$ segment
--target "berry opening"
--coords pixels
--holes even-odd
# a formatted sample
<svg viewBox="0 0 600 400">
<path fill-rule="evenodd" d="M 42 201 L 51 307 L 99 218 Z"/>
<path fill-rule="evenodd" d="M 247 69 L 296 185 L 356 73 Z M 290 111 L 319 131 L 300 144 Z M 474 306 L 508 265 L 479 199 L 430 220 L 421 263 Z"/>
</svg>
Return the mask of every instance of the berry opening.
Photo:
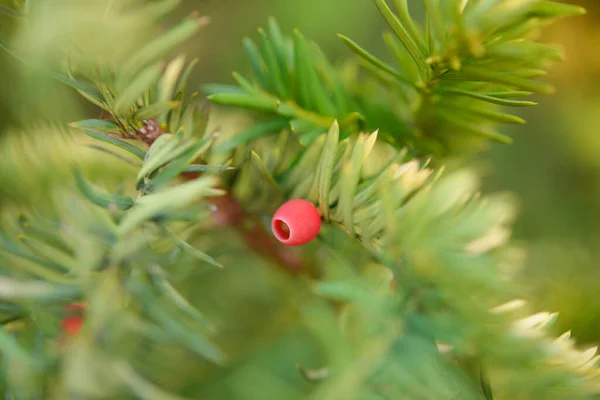
<svg viewBox="0 0 600 400">
<path fill-rule="evenodd" d="M 278 239 L 281 240 L 288 240 L 290 237 L 290 229 L 289 227 L 284 221 L 280 220 L 276 220 L 274 226 L 274 232 Z"/>
<path fill-rule="evenodd" d="M 287 246 L 299 246 L 307 243 L 314 239 L 320 230 L 321 224 L 321 217 L 318 210 L 312 203 L 302 199 L 292 199 L 281 205 L 274 214 L 271 223 L 273 234 L 279 242 Z"/>
</svg>

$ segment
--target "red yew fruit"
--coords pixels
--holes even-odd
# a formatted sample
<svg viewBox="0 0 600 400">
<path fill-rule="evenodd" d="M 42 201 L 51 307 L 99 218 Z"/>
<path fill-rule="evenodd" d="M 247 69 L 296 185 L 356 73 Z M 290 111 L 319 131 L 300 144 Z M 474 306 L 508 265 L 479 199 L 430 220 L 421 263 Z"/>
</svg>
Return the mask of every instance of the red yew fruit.
<svg viewBox="0 0 600 400">
<path fill-rule="evenodd" d="M 302 245 L 314 239 L 320 231 L 321 223 L 321 217 L 318 210 L 311 202 L 301 199 L 293 199 L 283 204 L 275 213 L 273 217 L 271 226 L 274 235 L 278 241 L 287 246 L 297 246 Z"/>
</svg>

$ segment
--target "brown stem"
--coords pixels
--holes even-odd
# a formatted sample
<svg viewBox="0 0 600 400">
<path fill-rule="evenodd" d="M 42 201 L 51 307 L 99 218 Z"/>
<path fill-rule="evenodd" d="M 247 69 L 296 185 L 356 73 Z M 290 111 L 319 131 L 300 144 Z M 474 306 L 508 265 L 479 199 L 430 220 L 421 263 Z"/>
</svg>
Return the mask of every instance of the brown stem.
<svg viewBox="0 0 600 400">
<path fill-rule="evenodd" d="M 228 226 L 233 228 L 242 236 L 249 247 L 258 253 L 270 259 L 282 267 L 288 272 L 296 274 L 303 270 L 304 261 L 302 256 L 297 252 L 292 249 L 284 247 L 274 239 L 275 238 L 264 229 L 259 219 L 252 215 L 246 213 L 242 207 L 236 199 L 228 193 L 222 196 L 210 198 L 210 200 L 215 207 L 213 216 L 215 224 L 222 226 Z"/>
</svg>

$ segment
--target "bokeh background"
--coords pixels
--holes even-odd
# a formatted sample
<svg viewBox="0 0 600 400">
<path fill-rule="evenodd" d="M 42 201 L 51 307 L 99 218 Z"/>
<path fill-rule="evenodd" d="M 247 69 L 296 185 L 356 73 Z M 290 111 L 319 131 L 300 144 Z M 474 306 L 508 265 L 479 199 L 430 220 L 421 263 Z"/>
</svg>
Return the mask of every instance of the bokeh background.
<svg viewBox="0 0 600 400">
<path fill-rule="evenodd" d="M 516 140 L 512 146 L 495 145 L 472 161 L 484 177 L 485 192 L 508 191 L 515 192 L 520 201 L 520 211 L 513 235 L 526 251 L 527 259 L 520 278 L 524 297 L 532 301 L 536 309 L 561 312 L 556 328 L 558 334 L 570 328 L 579 342 L 600 343 L 600 36 L 600 2 L 596 0 L 575 0 L 570 2 L 587 7 L 588 15 L 561 21 L 546 30 L 541 40 L 558 43 L 564 48 L 565 62 L 554 67 L 547 79 L 556 86 L 556 95 L 538 97 L 539 106 L 520 112 L 528 121 L 527 125 L 504 129 Z M 240 40 L 246 36 L 256 37 L 257 28 L 265 24 L 269 16 L 275 16 L 287 34 L 295 27 L 320 44 L 332 60 L 353 56 L 335 35 L 342 32 L 385 58 L 381 38 L 384 24 L 370 0 L 229 0 L 195 1 L 187 0 L 173 20 L 194 9 L 213 20 L 196 39 L 182 50 L 191 57 L 198 57 L 200 62 L 193 79 L 194 86 L 212 82 L 230 83 L 232 71 L 246 72 L 247 67 Z M 0 133 L 9 124 L 22 127 L 24 132 L 31 132 L 40 118 L 51 118 L 56 126 L 89 115 L 90 109 L 68 90 L 50 82 L 28 79 L 21 67 L 0 50 Z M 9 198 L 24 188 L 25 182 L 11 182 L 13 159 L 0 149 L 0 198 Z M 8 37 L 14 27 L 10 18 L 0 16 L 0 36 Z M 13 0 L 0 0 L 0 5 L 11 5 Z"/>
</svg>

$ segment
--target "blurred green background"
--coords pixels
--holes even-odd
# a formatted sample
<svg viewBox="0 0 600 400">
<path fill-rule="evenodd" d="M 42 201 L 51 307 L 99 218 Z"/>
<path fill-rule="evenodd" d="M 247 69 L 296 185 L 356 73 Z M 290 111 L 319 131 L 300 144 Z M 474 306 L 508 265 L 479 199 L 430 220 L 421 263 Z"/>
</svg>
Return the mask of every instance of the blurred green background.
<svg viewBox="0 0 600 400">
<path fill-rule="evenodd" d="M 559 43 L 564 49 L 565 62 L 554 67 L 548 78 L 556 87 L 556 95 L 538 97 L 539 106 L 522 112 L 529 124 L 504 130 L 516 139 L 514 144 L 493 146 L 474 161 L 484 177 L 486 193 L 507 190 L 517 194 L 521 207 L 514 233 L 515 240 L 527 250 L 526 263 L 521 275 L 524 297 L 530 299 L 538 310 L 560 311 L 557 333 L 570 329 L 579 342 L 600 342 L 600 243 L 600 78 L 600 3 L 596 0 L 578 0 L 570 2 L 587 7 L 588 15 L 559 22 L 544 33 L 543 41 Z M 182 49 L 191 57 L 198 57 L 200 62 L 193 80 L 194 85 L 212 82 L 230 83 L 232 71 L 246 72 L 247 66 L 240 42 L 244 36 L 256 37 L 257 27 L 265 24 L 269 16 L 276 17 L 287 34 L 297 27 L 308 37 L 317 41 L 332 60 L 352 56 L 335 34 L 342 32 L 383 57 L 381 35 L 384 25 L 371 0 L 229 0 L 187 1 L 173 20 L 195 9 L 212 20 L 195 41 Z M 22 98 L 20 94 L 28 92 L 13 79 L 21 74 L 21 68 L 0 54 L 0 132 L 8 122 L 32 123 L 32 110 L 45 111 L 44 105 L 52 102 L 62 110 L 59 122 L 70 120 L 89 111 L 72 103 L 65 91 L 54 91 L 55 86 L 40 86 L 32 98 Z M 6 18 L 0 21 L 0 34 L 6 34 L 12 27 Z M 24 115 L 17 113 L 11 104 L 28 105 L 29 112 Z"/>
</svg>

